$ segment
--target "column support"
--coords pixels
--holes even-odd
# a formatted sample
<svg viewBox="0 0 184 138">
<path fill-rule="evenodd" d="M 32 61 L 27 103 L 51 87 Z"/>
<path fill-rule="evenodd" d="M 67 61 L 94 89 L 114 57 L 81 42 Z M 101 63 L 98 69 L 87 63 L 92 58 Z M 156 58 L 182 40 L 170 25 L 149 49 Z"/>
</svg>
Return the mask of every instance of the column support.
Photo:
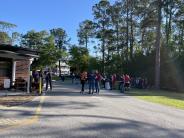
<svg viewBox="0 0 184 138">
<path fill-rule="evenodd" d="M 14 85 L 16 76 L 16 61 L 14 59 L 12 62 L 12 85 Z"/>
<path fill-rule="evenodd" d="M 30 67 L 32 63 L 33 59 L 34 58 L 30 59 L 29 60 L 28 73 L 27 87 L 27 93 L 30 93 L 30 74 L 31 76 L 30 71 Z"/>
</svg>

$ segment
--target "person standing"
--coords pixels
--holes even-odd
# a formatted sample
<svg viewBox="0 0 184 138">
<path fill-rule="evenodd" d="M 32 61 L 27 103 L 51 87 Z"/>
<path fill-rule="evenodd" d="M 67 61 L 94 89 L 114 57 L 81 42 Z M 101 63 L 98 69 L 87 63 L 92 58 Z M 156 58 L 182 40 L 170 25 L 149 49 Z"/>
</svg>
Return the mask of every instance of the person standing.
<svg viewBox="0 0 184 138">
<path fill-rule="evenodd" d="M 111 80 L 112 80 L 112 84 L 111 87 L 112 85 L 111 89 L 115 89 L 116 78 L 116 74 L 113 74 Z"/>
<path fill-rule="evenodd" d="M 88 76 L 89 90 L 89 94 L 93 93 L 92 94 L 94 93 L 95 83 L 95 75 L 92 71 L 91 74 L 90 72 Z"/>
<path fill-rule="evenodd" d="M 52 75 L 50 70 L 50 68 L 46 74 L 45 81 L 46 79 L 46 92 L 48 89 L 48 85 L 50 85 L 50 89 L 52 92 Z"/>
<path fill-rule="evenodd" d="M 125 78 L 124 73 L 121 77 L 121 79 L 119 87 L 121 93 L 124 93 L 124 88 L 125 82 Z"/>
<path fill-rule="evenodd" d="M 83 71 L 80 76 L 81 86 L 81 92 L 79 92 L 83 94 L 84 92 L 84 88 L 87 77 L 87 72 Z"/>
<path fill-rule="evenodd" d="M 74 84 L 75 76 L 75 74 L 73 72 L 71 76 L 72 78 L 72 84 Z"/>
<path fill-rule="evenodd" d="M 39 73 L 35 70 L 34 69 L 32 73 L 33 81 L 33 88 L 38 94 L 39 92 Z"/>
<path fill-rule="evenodd" d="M 101 76 L 99 72 L 97 71 L 96 70 L 95 77 L 95 87 L 96 93 L 100 94 L 99 93 L 100 91 L 100 82 L 102 77 Z"/>
<path fill-rule="evenodd" d="M 107 75 L 103 75 L 103 77 L 101 74 L 101 82 L 104 89 L 105 89 L 105 85 L 107 77 L 105 76 Z"/>
<path fill-rule="evenodd" d="M 130 87 L 130 77 L 127 73 L 125 76 L 125 87 L 128 91 Z"/>
</svg>

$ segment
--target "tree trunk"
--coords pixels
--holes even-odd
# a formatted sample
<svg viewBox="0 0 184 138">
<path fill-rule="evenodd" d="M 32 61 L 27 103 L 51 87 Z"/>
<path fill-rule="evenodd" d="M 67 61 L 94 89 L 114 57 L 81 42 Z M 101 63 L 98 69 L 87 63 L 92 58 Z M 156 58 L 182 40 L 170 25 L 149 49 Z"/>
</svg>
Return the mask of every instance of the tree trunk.
<svg viewBox="0 0 184 138">
<path fill-rule="evenodd" d="M 181 46 L 183 46 L 184 44 L 184 24 L 183 22 L 183 27 L 181 35 Z"/>
<path fill-rule="evenodd" d="M 129 7 L 128 2 L 130 1 L 127 0 L 126 3 L 127 1 L 127 6 L 126 4 L 127 8 L 126 6 L 127 10 L 126 17 L 127 15 L 126 20 L 126 36 L 127 34 L 126 41 L 126 47 L 127 45 L 126 50 L 126 54 L 125 52 L 126 56 L 126 60 L 128 61 L 128 57 L 129 43 Z"/>
<path fill-rule="evenodd" d="M 86 35 L 85 40 L 85 46 L 87 50 L 88 48 L 88 37 Z"/>
<path fill-rule="evenodd" d="M 105 71 L 105 27 L 104 22 L 102 28 L 103 26 L 102 31 L 103 29 L 102 33 L 103 31 L 102 42 L 102 67 L 103 65 L 102 71 L 104 75 Z"/>
<path fill-rule="evenodd" d="M 61 61 L 59 59 L 59 76 L 61 76 Z"/>
<path fill-rule="evenodd" d="M 172 21 L 172 9 L 174 8 L 170 7 L 169 9 L 169 4 L 172 4 L 174 2 L 170 1 L 169 1 L 167 5 L 167 9 L 166 13 L 167 11 L 166 16 L 166 42 L 167 48 L 170 44 L 171 32 L 172 27 L 171 29 Z"/>
<path fill-rule="evenodd" d="M 120 52 L 119 39 L 119 24 L 117 22 L 116 29 L 116 35 L 117 39 L 116 37 L 117 41 L 117 50 L 118 56 L 120 56 Z"/>
<path fill-rule="evenodd" d="M 166 45 L 168 48 L 168 43 L 169 39 L 168 34 L 168 4 L 166 10 L 167 10 L 166 13 L 166 19 L 165 17 L 166 21 L 165 31 L 166 35 Z"/>
<path fill-rule="evenodd" d="M 134 41 L 133 28 L 133 11 L 131 11 L 131 33 L 130 46 L 130 58 L 132 61 L 133 57 L 133 45 Z"/>
<path fill-rule="evenodd" d="M 160 89 L 160 43 L 161 31 L 160 33 L 161 29 L 161 19 L 162 17 L 161 12 L 162 4 L 161 0 L 158 0 L 158 17 L 157 17 L 158 19 L 157 24 L 156 39 L 155 45 L 156 49 L 156 58 L 155 62 L 156 60 L 155 65 L 155 87 L 156 89 Z"/>
</svg>

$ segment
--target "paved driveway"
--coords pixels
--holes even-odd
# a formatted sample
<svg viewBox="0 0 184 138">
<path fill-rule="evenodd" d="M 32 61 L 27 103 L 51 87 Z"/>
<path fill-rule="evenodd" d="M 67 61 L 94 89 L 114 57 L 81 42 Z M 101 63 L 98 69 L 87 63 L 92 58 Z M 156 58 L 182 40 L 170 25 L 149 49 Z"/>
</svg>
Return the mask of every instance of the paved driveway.
<svg viewBox="0 0 184 138">
<path fill-rule="evenodd" d="M 158 138 L 184 138 L 184 110 L 181 110 L 170 107 L 164 106 L 157 104 L 151 103 L 136 99 L 130 96 L 126 96 L 122 94 L 113 92 L 105 91 L 101 91 L 100 95 L 90 95 L 86 94 L 82 95 L 79 93 L 80 89 L 80 85 L 63 84 L 57 83 L 54 88 L 53 92 L 49 92 L 45 97 L 42 107 L 38 108 L 37 115 L 37 120 L 29 124 L 25 124 L 15 127 L 9 128 L 4 131 L 0 131 L 0 137 L 29 137 L 68 138 L 72 137 L 81 138 L 86 138 L 90 137 L 93 138 L 97 137 L 102 138 Z M 27 104 L 25 108 L 30 108 Z M 32 106 L 30 103 L 30 107 Z"/>
</svg>

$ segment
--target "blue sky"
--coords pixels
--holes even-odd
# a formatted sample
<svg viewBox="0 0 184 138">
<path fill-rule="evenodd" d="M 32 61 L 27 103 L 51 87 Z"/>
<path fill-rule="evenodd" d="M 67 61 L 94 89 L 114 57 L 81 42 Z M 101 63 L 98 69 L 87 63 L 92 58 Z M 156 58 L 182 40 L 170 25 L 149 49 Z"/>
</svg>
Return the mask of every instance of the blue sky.
<svg viewBox="0 0 184 138">
<path fill-rule="evenodd" d="M 67 34 L 71 37 L 71 43 L 77 43 L 76 31 L 79 25 L 79 23 L 86 19 L 93 19 L 92 12 L 92 6 L 100 1 L 98 0 L 1 0 L 0 17 L 0 21 L 5 21 L 16 24 L 18 27 L 12 31 L 18 31 L 16 32 L 24 33 L 32 29 L 37 30 L 35 31 L 45 30 L 49 30 L 53 28 L 56 28 L 61 27 L 66 30 Z"/>
</svg>

